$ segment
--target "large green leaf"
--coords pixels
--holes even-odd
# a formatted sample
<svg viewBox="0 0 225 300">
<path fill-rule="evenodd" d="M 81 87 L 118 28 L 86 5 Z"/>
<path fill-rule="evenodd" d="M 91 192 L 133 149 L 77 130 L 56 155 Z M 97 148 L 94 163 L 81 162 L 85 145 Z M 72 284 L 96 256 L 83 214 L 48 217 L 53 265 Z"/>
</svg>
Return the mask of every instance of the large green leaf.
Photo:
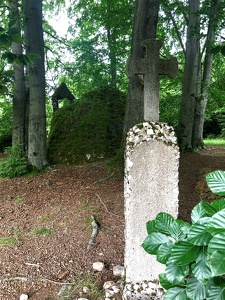
<svg viewBox="0 0 225 300">
<path fill-rule="evenodd" d="M 147 253 L 156 255 L 157 253 L 157 251 L 160 246 L 161 245 L 169 242 L 169 238 L 165 235 L 161 233 L 155 232 L 154 232 L 147 236 L 147 237 L 142 244 L 142 246 Z"/>
<path fill-rule="evenodd" d="M 203 224 L 196 223 L 190 227 L 188 236 L 187 241 L 195 245 L 202 246 L 204 246 L 208 244 L 212 237 L 212 235 L 208 232 L 206 230 L 206 224 L 203 225 Z"/>
<path fill-rule="evenodd" d="M 216 251 L 212 253 L 210 260 L 211 266 L 212 276 L 219 276 L 225 274 L 225 252 Z"/>
<path fill-rule="evenodd" d="M 14 43 L 22 44 L 23 42 L 23 40 L 21 36 L 20 29 L 15 27 L 11 27 L 8 31 L 9 35 L 11 39 Z"/>
<path fill-rule="evenodd" d="M 202 281 L 198 281 L 195 277 L 189 277 L 187 281 L 187 294 L 188 298 L 193 299 L 191 300 L 196 300 L 205 299 L 206 295 L 206 288 L 203 282 Z"/>
<path fill-rule="evenodd" d="M 204 217 L 208 217 L 208 214 L 204 207 L 203 208 L 202 202 L 201 202 L 197 204 L 193 209 L 191 213 L 191 219 L 193 224 L 199 222 L 200 219 Z"/>
<path fill-rule="evenodd" d="M 192 264 L 191 268 L 194 275 L 198 280 L 210 279 L 212 276 L 210 267 L 208 259 L 207 247 L 202 247 L 200 250 L 196 259 L 196 263 Z"/>
<path fill-rule="evenodd" d="M 206 299 L 207 300 L 225 300 L 225 288 L 224 286 L 222 287 L 216 285 L 212 285 L 208 290 L 207 292 Z"/>
<path fill-rule="evenodd" d="M 161 273 L 159 276 L 160 285 L 165 289 L 167 290 L 173 287 L 174 287 L 174 283 L 173 285 L 167 278 L 166 273 Z"/>
<path fill-rule="evenodd" d="M 219 198 L 221 199 L 214 200 L 211 204 L 215 209 L 217 212 L 225 208 L 225 198 Z"/>
<path fill-rule="evenodd" d="M 225 252 L 225 232 L 222 233 L 214 235 L 210 242 L 209 241 L 208 248 L 208 253 L 211 254 L 216 251 Z"/>
<path fill-rule="evenodd" d="M 189 265 L 180 266 L 174 265 L 174 264 L 170 257 L 166 265 L 166 276 L 169 282 L 174 285 L 182 282 L 184 285 L 184 278 L 189 274 L 190 270 Z"/>
<path fill-rule="evenodd" d="M 1 35 L 0 36 L 0 44 L 1 44 L 7 48 L 11 47 L 12 43 L 12 41 L 9 36 L 8 34 L 4 33 Z"/>
<path fill-rule="evenodd" d="M 156 232 L 157 231 L 155 227 L 155 220 L 151 220 L 147 222 L 146 225 L 147 233 L 149 234 L 153 232 Z"/>
<path fill-rule="evenodd" d="M 188 298 L 187 299 L 186 289 L 178 287 L 175 287 L 170 289 L 165 293 L 164 298 L 164 300 L 187 300 Z"/>
<path fill-rule="evenodd" d="M 169 236 L 173 236 L 174 230 L 176 231 L 177 226 L 176 222 L 176 228 L 174 228 L 174 219 L 170 214 L 163 212 L 162 212 L 158 214 L 155 220 L 155 224 L 157 231 Z"/>
<path fill-rule="evenodd" d="M 169 243 L 162 244 L 158 249 L 157 254 L 157 261 L 163 264 L 166 264 L 167 261 L 171 255 L 171 251 L 174 245 L 175 244 L 171 241 L 167 242 Z"/>
<path fill-rule="evenodd" d="M 8 26 L 9 28 L 15 25 L 17 21 L 16 17 L 15 19 L 11 19 L 8 24 Z"/>
<path fill-rule="evenodd" d="M 218 211 L 210 204 L 202 200 L 201 202 L 203 207 L 207 213 L 207 215 L 211 217 L 212 216 Z"/>
<path fill-rule="evenodd" d="M 12 70 L 6 70 L 8 71 L 4 71 L 3 70 L 2 75 L 9 76 L 10 77 L 14 75 L 16 73 Z"/>
<path fill-rule="evenodd" d="M 221 196 L 225 195 L 225 171 L 218 170 L 213 172 L 212 172 L 206 175 L 206 181 L 209 187 L 213 193 Z"/>
<path fill-rule="evenodd" d="M 223 232 L 225 232 L 225 225 L 224 227 L 225 221 L 225 209 L 222 209 L 222 210 L 218 212 L 212 216 L 210 222 L 209 220 L 208 225 L 206 229 L 209 232 L 213 235 Z"/>
<path fill-rule="evenodd" d="M 180 229 L 179 240 L 180 240 L 184 239 L 189 231 L 189 229 L 191 225 L 188 223 L 180 219 L 177 219 L 175 222 L 177 223 Z"/>
<path fill-rule="evenodd" d="M 194 261 L 197 256 L 199 249 L 199 247 L 185 241 L 180 241 L 176 243 L 172 249 L 171 258 L 175 265 L 183 265 L 188 264 Z"/>
</svg>

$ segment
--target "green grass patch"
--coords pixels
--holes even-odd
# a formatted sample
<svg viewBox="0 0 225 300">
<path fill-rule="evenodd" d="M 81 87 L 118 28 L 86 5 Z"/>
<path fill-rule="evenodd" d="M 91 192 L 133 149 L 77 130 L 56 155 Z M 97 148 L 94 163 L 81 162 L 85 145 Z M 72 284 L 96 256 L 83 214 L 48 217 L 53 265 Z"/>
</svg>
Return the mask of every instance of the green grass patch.
<svg viewBox="0 0 225 300">
<path fill-rule="evenodd" d="M 100 210 L 87 202 L 86 203 L 82 203 L 82 210 L 87 212 L 91 212 L 98 213 L 99 211 Z"/>
<path fill-rule="evenodd" d="M 32 232 L 37 235 L 41 235 L 50 236 L 52 233 L 53 232 L 49 229 L 42 227 L 43 228 L 36 229 L 35 228 Z"/>
<path fill-rule="evenodd" d="M 207 146 L 216 146 L 225 147 L 225 139 L 223 138 L 214 138 L 210 139 L 204 139 L 204 144 Z"/>
<path fill-rule="evenodd" d="M 15 200 L 16 203 L 20 203 L 25 201 L 25 198 L 21 196 L 17 196 Z"/>
<path fill-rule="evenodd" d="M 43 216 L 39 216 L 38 219 L 43 222 L 46 221 L 50 221 L 54 219 L 53 216 L 45 215 Z"/>
<path fill-rule="evenodd" d="M 75 281 L 69 288 L 64 291 L 63 295 L 63 299 L 73 299 L 81 297 L 81 296 L 90 300 L 100 300 L 104 298 L 104 292 L 99 290 L 97 283 L 96 277 L 95 276 L 91 274 L 82 273 L 78 275 Z M 85 294 L 84 292 L 84 287 L 86 290 Z"/>
<path fill-rule="evenodd" d="M 0 237 L 0 247 L 2 247 L 14 245 L 17 243 L 17 239 L 15 237 L 11 236 L 12 237 Z"/>
</svg>

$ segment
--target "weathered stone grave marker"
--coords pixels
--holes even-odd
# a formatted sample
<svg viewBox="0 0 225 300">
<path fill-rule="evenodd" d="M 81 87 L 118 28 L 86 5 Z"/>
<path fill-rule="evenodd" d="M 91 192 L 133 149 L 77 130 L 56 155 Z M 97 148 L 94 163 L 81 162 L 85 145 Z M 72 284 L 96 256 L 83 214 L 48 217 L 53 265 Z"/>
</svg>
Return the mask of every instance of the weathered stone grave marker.
<svg viewBox="0 0 225 300">
<path fill-rule="evenodd" d="M 168 60 L 159 60 L 159 50 L 162 45 L 161 41 L 147 40 L 141 44 L 146 48 L 146 58 L 136 60 L 132 58 L 128 59 L 127 66 L 128 77 L 138 74 L 144 75 L 144 115 L 145 123 L 134 126 L 128 133 L 126 141 L 125 158 L 125 257 L 126 279 L 127 283 L 139 284 L 139 287 L 132 291 L 130 287 L 125 286 L 124 295 L 124 299 L 148 299 L 143 293 L 135 298 L 134 294 L 140 293 L 141 285 L 143 282 L 154 281 L 158 279 L 158 275 L 164 271 L 164 266 L 157 262 L 154 256 L 150 256 L 140 247 L 147 235 L 146 226 L 146 222 L 155 218 L 159 212 L 167 212 L 176 217 L 178 213 L 178 173 L 179 151 L 175 134 L 173 128 L 164 123 L 159 123 L 159 75 L 164 74 L 174 78 L 177 72 L 177 62 L 175 58 Z M 148 288 L 146 293 L 149 294 Z"/>
</svg>

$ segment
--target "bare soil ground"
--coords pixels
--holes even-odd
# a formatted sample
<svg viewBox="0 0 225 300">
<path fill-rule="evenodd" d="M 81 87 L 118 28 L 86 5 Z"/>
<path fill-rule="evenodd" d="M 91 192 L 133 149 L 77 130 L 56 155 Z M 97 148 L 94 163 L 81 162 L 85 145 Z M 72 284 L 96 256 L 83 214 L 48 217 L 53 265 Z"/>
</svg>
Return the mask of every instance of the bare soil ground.
<svg viewBox="0 0 225 300">
<path fill-rule="evenodd" d="M 14 178 L 10 180 L 0 179 L 0 245 L 10 243 L 4 246 L 0 246 L 0 300 L 17 300 L 23 292 L 28 294 L 30 299 L 34 300 L 61 299 L 56 295 L 64 284 L 72 283 L 76 285 L 81 281 L 85 284 L 88 276 L 93 278 L 100 290 L 104 282 L 108 280 L 116 280 L 112 273 L 113 265 L 123 264 L 124 247 L 123 182 L 123 177 L 117 178 L 111 177 L 106 162 L 76 166 L 66 165 L 51 166 L 46 173 L 40 174 L 33 177 Z M 207 148 L 206 150 L 195 153 L 182 154 L 180 161 L 180 177 L 179 181 L 180 193 L 179 198 L 180 202 L 179 217 L 189 221 L 191 209 L 202 199 L 210 201 L 216 198 L 208 189 L 205 182 L 205 175 L 209 172 L 225 168 L 225 149 L 219 148 Z M 92 248 L 87 253 L 87 248 L 92 231 L 90 223 L 90 216 L 96 216 L 102 227 Z M 95 273 L 92 268 L 92 264 L 97 261 L 105 262 L 106 268 L 103 272 Z M 75 288 L 67 299 L 76 299 L 81 296 L 91 299 L 91 295 L 82 295 L 82 289 Z"/>
</svg>

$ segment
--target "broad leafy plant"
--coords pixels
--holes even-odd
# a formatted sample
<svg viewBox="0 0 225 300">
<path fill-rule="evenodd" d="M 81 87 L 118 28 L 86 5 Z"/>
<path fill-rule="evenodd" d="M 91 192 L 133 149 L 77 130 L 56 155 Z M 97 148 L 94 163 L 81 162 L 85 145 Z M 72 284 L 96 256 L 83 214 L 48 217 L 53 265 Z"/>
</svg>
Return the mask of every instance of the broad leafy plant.
<svg viewBox="0 0 225 300">
<path fill-rule="evenodd" d="M 159 275 L 160 284 L 167 290 L 163 300 L 184 300 L 188 299 L 197 300 L 225 300 L 225 198 L 220 199 L 215 200 L 210 204 L 204 201 L 202 201 L 193 208 L 191 215 L 191 224 L 179 219 L 174 219 L 171 215 L 164 212 L 159 213 L 154 220 L 150 221 L 146 223 L 148 235 L 142 245 L 145 251 L 150 254 L 156 255 L 157 261 L 165 265 L 165 273 Z M 216 171 L 206 175 L 206 180 L 209 187 L 214 194 L 221 196 L 225 196 L 225 171 Z"/>
<path fill-rule="evenodd" d="M 0 177 L 12 178 L 14 177 L 21 176 L 27 173 L 28 171 L 28 161 L 24 154 L 22 150 L 22 145 L 18 144 L 16 144 L 11 147 L 9 147 L 5 148 L 4 152 L 7 156 L 7 158 L 1 161 L 0 162 Z"/>
</svg>

